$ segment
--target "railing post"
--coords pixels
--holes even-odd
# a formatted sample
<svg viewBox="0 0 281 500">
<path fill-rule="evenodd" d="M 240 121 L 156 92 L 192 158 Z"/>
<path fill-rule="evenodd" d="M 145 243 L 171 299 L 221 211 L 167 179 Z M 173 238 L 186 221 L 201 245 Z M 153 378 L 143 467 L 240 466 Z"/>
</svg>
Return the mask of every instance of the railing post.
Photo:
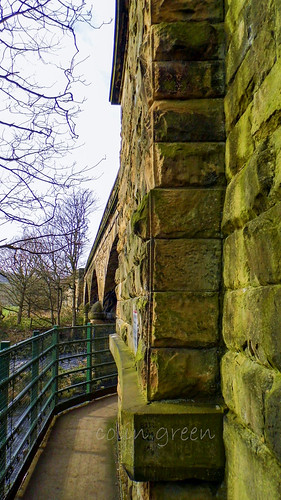
<svg viewBox="0 0 281 500">
<path fill-rule="evenodd" d="M 1 499 L 5 497 L 5 481 L 6 459 L 6 445 L 1 451 L 0 462 L 0 476 L 1 480 L 0 487 L 0 497 Z M 1 357 L 0 370 L 0 383 L 9 377 L 9 361 L 10 357 L 8 352 L 6 356 Z M 2 388 L 0 392 L 0 411 L 6 410 L 8 406 L 8 384 Z M 7 414 L 1 419 L 0 434 L 0 444 L 2 445 L 6 440 L 8 432 L 7 424 L 8 420 Z M 0 346 L 0 352 L 10 347 L 10 341 L 1 341 Z"/>
<path fill-rule="evenodd" d="M 53 357 L 52 361 L 53 361 L 52 371 L 53 385 L 52 383 L 53 401 L 53 405 L 55 409 L 55 407 L 57 403 L 58 393 L 57 395 L 58 387 L 58 372 L 59 350 L 58 345 L 59 339 L 59 335 L 58 326 L 54 326 L 53 329 L 52 341 L 53 349 Z"/>
<path fill-rule="evenodd" d="M 91 323 L 89 323 L 88 322 L 86 331 L 87 335 L 87 372 L 86 370 L 87 377 L 86 379 L 87 381 L 86 391 L 89 395 L 92 391 L 92 383 L 91 385 L 92 379 L 92 332 Z"/>
<path fill-rule="evenodd" d="M 40 332 L 39 330 L 33 330 L 32 351 L 32 378 L 31 401 L 31 420 L 30 424 L 32 428 L 38 417 L 38 406 L 37 402 L 38 394 L 38 385 L 39 365 L 39 361 L 38 357 L 39 353 L 39 342 L 37 338 Z M 31 446 L 37 437 L 37 422 L 31 433 Z"/>
</svg>

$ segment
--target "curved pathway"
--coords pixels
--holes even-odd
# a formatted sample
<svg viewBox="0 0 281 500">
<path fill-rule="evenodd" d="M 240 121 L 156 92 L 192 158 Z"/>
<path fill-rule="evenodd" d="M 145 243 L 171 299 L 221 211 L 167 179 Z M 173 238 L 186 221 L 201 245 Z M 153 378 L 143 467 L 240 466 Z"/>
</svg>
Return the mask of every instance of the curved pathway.
<svg viewBox="0 0 281 500">
<path fill-rule="evenodd" d="M 79 408 L 79 407 L 58 416 L 51 430 L 48 441 L 42 445 L 39 458 L 33 471 L 29 471 L 25 481 L 17 494 L 16 499 L 35 500 L 119 500 L 117 481 L 116 462 L 116 437 L 117 395 L 99 399 Z"/>
</svg>

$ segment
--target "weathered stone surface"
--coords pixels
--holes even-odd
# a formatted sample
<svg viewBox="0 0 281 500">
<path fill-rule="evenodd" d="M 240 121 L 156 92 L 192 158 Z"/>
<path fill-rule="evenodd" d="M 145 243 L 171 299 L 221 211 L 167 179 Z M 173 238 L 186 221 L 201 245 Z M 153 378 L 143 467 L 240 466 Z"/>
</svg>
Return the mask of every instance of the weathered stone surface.
<svg viewBox="0 0 281 500">
<path fill-rule="evenodd" d="M 214 485 L 202 484 L 190 484 L 190 482 L 172 483 L 162 482 L 160 483 L 154 483 L 151 488 L 151 500 L 210 500 L 218 498 L 216 489 L 214 491 Z"/>
<path fill-rule="evenodd" d="M 161 23 L 152 27 L 153 39 L 153 60 L 158 61 L 177 61 L 196 60 L 194 61 L 220 59 L 224 59 L 224 28 L 223 24 L 212 25 L 207 22 L 186 23 L 182 22 L 174 22 L 172 23 Z"/>
<path fill-rule="evenodd" d="M 253 109 L 252 134 L 257 136 L 260 139 L 268 136 L 276 129 L 280 126 L 281 112 L 280 110 L 281 106 L 281 84 L 280 80 L 281 64 L 281 60 L 278 60 L 254 96 L 253 105 Z"/>
<path fill-rule="evenodd" d="M 242 351 L 247 350 L 248 354 L 262 363 L 281 369 L 281 355 L 279 347 L 281 342 L 281 321 L 280 317 L 281 297 L 281 285 L 243 289 L 226 293 L 224 304 L 223 321 L 223 334 L 226 345 L 230 348 Z"/>
<path fill-rule="evenodd" d="M 218 291 L 220 284 L 221 243 L 219 240 L 194 240 L 176 239 L 174 240 L 156 240 L 154 248 L 153 275 L 153 291 Z"/>
<path fill-rule="evenodd" d="M 156 143 L 154 147 L 154 171 L 155 187 L 173 187 L 196 186 L 207 187 L 215 185 L 224 185 L 225 181 L 224 172 L 224 143 Z"/>
<path fill-rule="evenodd" d="M 221 0 L 216 1 L 212 0 L 152 0 L 152 24 L 168 21 L 168 22 L 175 21 L 196 21 L 209 20 L 214 22 L 223 21 L 223 1 Z"/>
<path fill-rule="evenodd" d="M 224 247 L 225 262 L 224 271 L 224 277 L 226 288 L 235 288 L 250 285 L 261 285 L 278 284 L 281 280 L 281 233 L 280 229 L 281 223 L 281 203 L 278 204 L 246 224 L 243 230 L 236 231 L 226 239 Z"/>
<path fill-rule="evenodd" d="M 217 344 L 219 335 L 218 327 L 219 309 L 219 298 L 217 293 L 209 293 L 159 292 L 153 294 L 152 338 L 152 346 L 157 347 L 172 347 L 176 346 L 197 347 L 202 347 Z"/>
<path fill-rule="evenodd" d="M 243 230 L 237 230 L 225 239 L 224 246 L 224 266 L 223 271 L 224 283 L 226 288 L 234 289 L 249 286 L 250 282 L 253 285 L 258 285 L 258 281 L 251 275 L 247 258 L 247 253 L 243 234 Z"/>
<path fill-rule="evenodd" d="M 163 101 L 155 102 L 153 107 L 154 127 L 154 141 L 159 142 L 216 142 L 223 141 L 225 136 L 224 129 L 224 124 L 223 101 L 219 99 L 202 99 L 200 100 L 192 100 L 183 102 L 179 101 Z"/>
<path fill-rule="evenodd" d="M 182 348 L 178 349 L 174 348 L 162 348 L 160 349 L 152 348 L 150 352 L 150 363 L 148 387 L 148 397 L 150 400 L 173 399 L 184 397 L 190 398 L 197 397 L 201 397 L 213 395 L 218 391 L 219 371 L 218 354 L 217 349 L 190 349 Z"/>
<path fill-rule="evenodd" d="M 161 238 L 220 238 L 221 234 L 220 227 L 221 217 L 224 195 L 224 190 L 190 189 L 184 189 L 164 190 L 158 189 L 151 192 L 151 227 L 152 237 Z"/>
<path fill-rule="evenodd" d="M 258 34 L 262 32 L 263 30 L 274 31 L 274 27 L 275 9 L 274 0 L 269 0 L 265 6 L 261 9 L 259 0 L 251 0 L 240 13 L 235 24 L 235 28 L 230 25 L 228 30 L 228 15 L 226 18 L 226 30 L 228 35 L 229 43 L 228 50 L 226 56 L 226 77 L 227 83 L 229 83 L 245 57 L 246 53 L 252 45 Z"/>
<path fill-rule="evenodd" d="M 281 462 L 281 407 L 280 403 L 281 399 L 281 378 L 280 373 L 275 374 L 274 384 L 271 391 L 268 392 L 265 397 L 265 435 L 266 443 L 269 448 L 274 454 L 278 461 Z"/>
<path fill-rule="evenodd" d="M 138 481 L 163 481 L 168 477 L 172 481 L 194 478 L 212 481 L 221 479 L 224 465 L 224 453 L 222 439 L 222 423 L 224 407 L 219 404 L 213 403 L 190 404 L 183 401 L 153 402 L 147 404 L 138 386 L 134 360 L 125 344 L 116 336 L 110 336 L 110 346 L 118 369 L 120 398 L 119 413 L 119 428 L 121 439 L 120 451 L 121 455 L 121 462 L 128 472 L 131 478 Z"/>
<path fill-rule="evenodd" d="M 271 454 L 268 449 L 254 433 L 239 424 L 237 420 L 229 413 L 225 420 L 224 427 L 224 440 L 226 448 L 227 465 L 227 477 L 226 477 L 228 488 L 227 495 L 229 499 L 250 500 L 264 499 L 266 494 L 271 500 L 279 500 L 281 488 L 281 467 Z"/>
<path fill-rule="evenodd" d="M 224 96 L 224 66 L 222 62 L 216 61 L 199 62 L 157 62 L 153 64 L 154 86 L 154 99 L 188 99 L 220 97 Z"/>
<path fill-rule="evenodd" d="M 222 380 L 222 392 L 228 408 L 234 412 L 244 424 L 249 427 L 258 435 L 264 439 L 265 423 L 265 397 L 267 393 L 271 388 L 273 383 L 273 372 L 245 356 L 245 354 L 229 352 L 223 357 L 221 370 Z"/>
<path fill-rule="evenodd" d="M 268 147 L 267 143 L 261 143 L 249 161 L 243 169 L 232 179 L 227 188 L 226 193 L 222 226 L 224 233 L 229 233 L 238 228 L 242 228 L 247 222 L 260 214 L 270 206 L 270 200 L 269 193 L 273 185 L 274 180 L 275 160 L 275 156 L 272 148 Z"/>
<path fill-rule="evenodd" d="M 143 239 L 156 238 L 220 238 L 221 234 L 220 227 L 221 216 L 224 194 L 224 190 L 190 189 L 154 189 L 143 200 L 139 208 L 132 216 L 132 228 L 135 233 Z"/>
<path fill-rule="evenodd" d="M 254 94 L 266 76 L 273 66 L 276 60 L 276 49 L 275 32 L 266 25 L 257 35 L 253 41 L 234 78 L 233 82 L 229 85 L 225 100 L 226 131 L 229 132 L 236 122 L 244 113 L 254 98 Z"/>
<path fill-rule="evenodd" d="M 226 177 L 229 179 L 241 169 L 250 158 L 254 151 L 254 142 L 251 131 L 252 125 L 251 119 L 252 105 L 250 105 L 231 131 L 228 136 L 226 142 Z"/>
</svg>

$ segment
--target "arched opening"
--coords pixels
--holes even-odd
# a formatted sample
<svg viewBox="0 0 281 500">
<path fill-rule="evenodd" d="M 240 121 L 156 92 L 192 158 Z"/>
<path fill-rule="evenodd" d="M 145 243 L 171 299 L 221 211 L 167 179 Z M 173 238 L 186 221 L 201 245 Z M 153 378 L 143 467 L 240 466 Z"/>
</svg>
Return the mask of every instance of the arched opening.
<svg viewBox="0 0 281 500">
<path fill-rule="evenodd" d="M 91 305 L 95 303 L 99 300 L 98 290 L 98 286 L 96 273 L 95 269 L 93 272 L 91 284 L 90 299 L 90 303 Z"/>
<path fill-rule="evenodd" d="M 84 294 L 84 305 L 88 304 L 89 300 L 88 286 L 86 281 L 85 285 Z"/>
<path fill-rule="evenodd" d="M 118 267 L 118 254 L 117 249 L 118 237 L 116 237 L 111 250 L 107 268 L 105 283 L 104 293 L 103 308 L 106 315 L 107 319 L 115 320 L 116 316 L 116 308 L 117 300 L 115 290 L 116 285 L 115 280 L 115 274 Z"/>
</svg>

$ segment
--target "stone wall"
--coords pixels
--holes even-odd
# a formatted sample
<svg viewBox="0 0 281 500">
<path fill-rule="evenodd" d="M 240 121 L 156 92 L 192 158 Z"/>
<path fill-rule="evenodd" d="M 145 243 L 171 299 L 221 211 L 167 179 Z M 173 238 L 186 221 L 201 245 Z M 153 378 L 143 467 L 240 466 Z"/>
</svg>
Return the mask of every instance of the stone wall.
<svg viewBox="0 0 281 500">
<path fill-rule="evenodd" d="M 225 186 L 224 167 L 224 43 L 223 2 L 219 0 L 190 1 L 132 0 L 128 7 L 128 27 L 121 93 L 122 119 L 122 141 L 118 204 L 119 224 L 118 242 L 119 264 L 116 274 L 117 288 L 117 334 L 133 355 L 142 394 L 138 408 L 135 402 L 139 388 L 120 374 L 127 366 L 129 357 L 123 359 L 119 341 L 112 348 L 118 365 L 120 406 L 121 462 L 125 468 L 123 481 L 125 498 L 176 498 L 180 491 L 182 498 L 190 498 L 191 490 L 195 498 L 214 498 L 221 481 L 224 461 L 221 434 L 222 415 L 219 365 L 222 352 L 221 323 L 222 283 L 222 248 L 221 225 Z M 180 459 L 177 455 L 176 446 L 159 450 L 154 442 L 141 459 L 136 443 L 128 444 L 122 437 L 128 425 L 133 433 L 138 421 L 157 434 L 157 427 L 189 425 L 195 429 L 207 422 L 217 428 L 215 448 L 187 444 Z M 168 483 L 178 479 L 186 480 L 186 484 Z M 172 407 L 162 402 L 172 400 Z M 134 395 L 131 401 L 131 408 L 128 394 Z M 152 455 L 152 466 L 147 467 Z"/>
<path fill-rule="evenodd" d="M 225 101 L 226 129 L 227 133 L 226 150 L 226 173 L 228 182 L 223 217 L 223 230 L 226 237 L 224 248 L 224 281 L 226 290 L 223 315 L 223 335 L 228 350 L 222 361 L 222 384 L 225 401 L 230 410 L 225 421 L 225 443 L 226 447 L 228 498 L 232 500 L 280 499 L 281 491 L 281 358 L 280 353 L 281 337 L 280 320 L 281 298 L 281 217 L 281 161 L 281 4 L 280 0 L 261 2 L 257 0 L 228 0 L 225 21 L 227 37 L 226 72 L 227 91 Z"/>
<path fill-rule="evenodd" d="M 119 205 L 118 209 L 121 218 L 119 235 L 118 306 L 118 332 L 134 351 L 134 346 L 132 313 L 137 310 L 139 372 L 141 382 L 149 400 L 208 395 L 217 391 L 219 376 L 218 369 L 220 288 L 221 284 L 221 232 L 220 228 L 224 191 L 224 129 L 223 106 L 224 84 L 223 60 L 224 56 L 224 34 L 222 20 L 222 3 L 218 2 L 193 2 L 186 8 L 186 2 L 151 2 L 131 1 L 129 12 L 129 32 L 122 98 L 122 140 Z M 209 372 L 202 380 L 201 371 Z"/>
</svg>

